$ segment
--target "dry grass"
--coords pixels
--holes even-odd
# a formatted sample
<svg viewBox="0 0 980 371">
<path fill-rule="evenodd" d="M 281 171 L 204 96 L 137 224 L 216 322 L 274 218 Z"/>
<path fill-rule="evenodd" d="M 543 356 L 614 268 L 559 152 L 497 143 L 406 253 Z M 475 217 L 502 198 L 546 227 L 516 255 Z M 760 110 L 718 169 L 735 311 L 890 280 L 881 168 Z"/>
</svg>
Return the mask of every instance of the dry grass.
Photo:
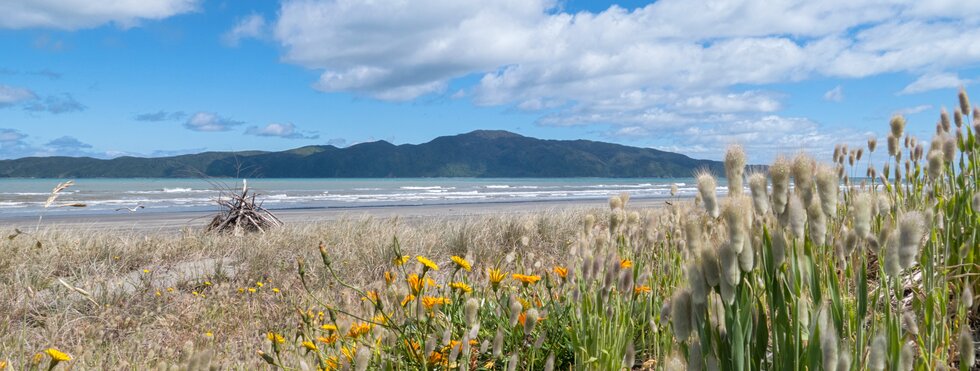
<svg viewBox="0 0 980 371">
<path fill-rule="evenodd" d="M 587 211 L 556 211 L 531 214 L 409 221 L 369 218 L 346 219 L 337 222 L 290 226 L 265 234 L 252 234 L 242 237 L 203 234 L 198 231 L 147 234 L 43 227 L 37 232 L 24 234 L 0 242 L 0 298 L 0 347 L 0 360 L 9 359 L 14 369 L 28 364 L 33 355 L 51 346 L 71 354 L 77 368 L 115 368 L 186 362 L 192 353 L 205 351 L 217 364 L 254 369 L 263 363 L 254 353 L 263 346 L 264 334 L 272 327 L 287 327 L 295 316 L 293 306 L 302 294 L 296 270 L 296 260 L 319 261 L 318 244 L 323 241 L 350 283 L 365 287 L 380 286 L 394 236 L 406 254 L 429 256 L 443 264 L 453 255 L 468 256 L 476 262 L 498 261 L 512 251 L 525 261 L 539 261 L 547 265 L 558 259 L 577 235 Z M 325 278 L 311 275 L 324 296 L 350 301 Z"/>
</svg>

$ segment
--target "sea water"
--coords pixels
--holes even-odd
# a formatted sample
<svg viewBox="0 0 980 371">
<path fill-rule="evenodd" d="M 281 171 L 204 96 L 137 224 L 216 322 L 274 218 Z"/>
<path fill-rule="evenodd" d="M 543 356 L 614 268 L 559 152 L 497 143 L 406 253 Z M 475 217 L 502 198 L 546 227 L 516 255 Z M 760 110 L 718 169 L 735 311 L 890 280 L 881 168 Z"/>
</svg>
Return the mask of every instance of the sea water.
<svg viewBox="0 0 980 371">
<path fill-rule="evenodd" d="M 312 208 L 345 208 L 445 204 L 567 200 L 600 200 L 625 192 L 637 199 L 670 197 L 671 186 L 677 185 L 678 197 L 691 197 L 697 192 L 694 178 L 631 178 L 625 179 L 579 178 L 385 178 L 381 179 L 247 179 L 248 188 L 258 194 L 256 200 L 269 209 Z M 34 215 L 40 213 L 75 214 L 128 212 L 123 208 L 145 207 L 139 212 L 175 212 L 216 210 L 216 199 L 241 189 L 243 180 L 238 179 L 174 179 L 138 178 L 116 179 L 74 179 L 74 185 L 61 192 L 51 207 L 43 208 L 52 189 L 65 179 L 44 179 L 0 178 L 0 217 Z M 81 208 L 63 206 L 73 202 L 87 205 Z M 719 191 L 725 180 L 720 179 Z"/>
</svg>

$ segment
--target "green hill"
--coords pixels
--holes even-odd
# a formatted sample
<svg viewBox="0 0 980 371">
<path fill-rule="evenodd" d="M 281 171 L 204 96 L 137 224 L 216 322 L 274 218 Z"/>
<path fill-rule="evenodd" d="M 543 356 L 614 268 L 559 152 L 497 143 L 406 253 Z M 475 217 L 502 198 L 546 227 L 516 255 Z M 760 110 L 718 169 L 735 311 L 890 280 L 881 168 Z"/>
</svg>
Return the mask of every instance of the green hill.
<svg viewBox="0 0 980 371">
<path fill-rule="evenodd" d="M 125 177 L 256 177 L 279 178 L 482 177 L 689 177 L 697 169 L 706 168 L 719 175 L 723 173 L 721 162 L 695 159 L 676 153 L 586 140 L 544 140 L 522 136 L 511 132 L 480 130 L 460 135 L 439 137 L 427 143 L 396 145 L 383 141 L 363 143 L 344 148 L 329 146 L 308 146 L 280 152 L 247 151 L 239 152 L 213 152 L 157 158 L 123 157 L 108 160 L 85 157 L 32 157 L 10 160 L 0 160 L 0 177 L 100 178 Z"/>
</svg>

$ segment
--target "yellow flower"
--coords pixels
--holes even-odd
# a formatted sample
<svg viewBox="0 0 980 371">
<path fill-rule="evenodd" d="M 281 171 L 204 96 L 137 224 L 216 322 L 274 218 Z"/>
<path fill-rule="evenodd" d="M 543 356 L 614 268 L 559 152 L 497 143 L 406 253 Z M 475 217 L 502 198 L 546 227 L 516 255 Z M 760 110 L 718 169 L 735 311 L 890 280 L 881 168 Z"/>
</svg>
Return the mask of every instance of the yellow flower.
<svg viewBox="0 0 980 371">
<path fill-rule="evenodd" d="M 443 305 L 451 303 L 451 300 L 445 297 L 424 296 L 422 299 L 423 304 L 426 308 L 431 310 L 435 305 Z"/>
<path fill-rule="evenodd" d="M 569 269 L 559 266 L 555 266 L 553 269 L 556 275 L 563 279 L 567 278 L 568 270 Z"/>
<path fill-rule="evenodd" d="M 162 294 L 160 291 L 156 291 L 155 294 L 155 296 L 159 297 L 163 295 Z"/>
<path fill-rule="evenodd" d="M 205 281 L 204 283 L 206 286 L 210 286 L 213 284 L 209 281 Z"/>
<path fill-rule="evenodd" d="M 206 337 L 213 337 L 213 333 L 211 331 L 207 331 L 205 334 Z"/>
<path fill-rule="evenodd" d="M 468 261 L 461 257 L 457 256 L 452 256 L 451 259 L 457 266 L 458 268 L 463 269 L 467 271 L 471 271 L 471 265 Z"/>
<path fill-rule="evenodd" d="M 638 295 L 640 294 L 644 294 L 649 293 L 652 291 L 650 286 L 645 285 L 641 285 L 634 288 L 634 293 Z"/>
<path fill-rule="evenodd" d="M 317 340 L 325 344 L 333 344 L 338 339 L 338 335 L 337 334 L 333 334 L 326 337 L 317 337 Z"/>
<path fill-rule="evenodd" d="M 4 361 L 0 361 L 0 370 L 2 370 L 6 369 L 7 365 L 8 364 L 6 360 L 2 360 Z"/>
<path fill-rule="evenodd" d="M 526 286 L 530 284 L 534 284 L 541 279 L 541 276 L 537 275 L 512 274 L 512 277 L 516 280 L 522 282 Z"/>
<path fill-rule="evenodd" d="M 394 273 L 389 271 L 385 271 L 384 276 L 387 285 L 388 284 L 389 285 L 394 282 L 394 281 L 397 277 L 398 276 Z"/>
<path fill-rule="evenodd" d="M 411 290 L 412 294 L 418 294 L 421 290 L 423 286 L 423 282 L 422 282 L 417 274 L 411 274 L 406 280 Z"/>
<path fill-rule="evenodd" d="M 464 292 L 467 293 L 471 293 L 473 288 L 469 285 L 463 282 L 454 282 L 449 284 L 450 287 Z"/>
<path fill-rule="evenodd" d="M 335 325 L 331 324 L 325 324 L 321 326 L 321 329 L 325 331 L 330 331 L 332 332 L 337 331 L 337 327 Z"/>
<path fill-rule="evenodd" d="M 504 273 L 498 269 L 489 268 L 488 271 L 488 277 L 491 284 L 494 290 L 496 290 L 502 280 L 506 277 L 506 273 Z"/>
<path fill-rule="evenodd" d="M 370 290 L 366 292 L 366 296 L 361 299 L 363 301 L 369 301 L 373 303 L 375 303 L 379 302 L 379 295 L 377 291 L 375 290 Z"/>
<path fill-rule="evenodd" d="M 245 289 L 243 288 L 238 288 L 238 292 L 240 293 L 244 293 L 245 291 Z"/>
<path fill-rule="evenodd" d="M 250 288 L 252 287 L 248 288 L 248 292 L 251 293 L 255 293 L 256 291 L 256 289 L 254 288 Z"/>
<path fill-rule="evenodd" d="M 280 293 L 280 289 L 278 288 L 273 288 L 272 291 L 277 294 Z"/>
<path fill-rule="evenodd" d="M 347 361 L 353 361 L 354 357 L 356 354 L 356 344 L 348 348 L 346 346 L 341 348 L 341 351 L 344 356 L 349 360 Z"/>
<path fill-rule="evenodd" d="M 144 269 L 142 270 L 144 274 L 146 274 L 150 273 L 150 270 L 148 269 Z"/>
<path fill-rule="evenodd" d="M 44 352 L 51 357 L 53 361 L 58 362 L 67 362 L 72 360 L 71 356 L 58 350 L 54 348 L 49 348 Z"/>
<path fill-rule="evenodd" d="M 395 266 L 399 266 L 403 265 L 408 261 L 410 257 L 408 255 L 404 255 L 399 257 L 395 257 L 392 262 Z"/>
<path fill-rule="evenodd" d="M 269 332 L 268 334 L 267 332 L 267 339 L 272 342 L 280 343 L 281 344 L 285 342 L 285 338 L 281 335 L 273 332 Z"/>
<path fill-rule="evenodd" d="M 436 263 L 429 259 L 425 257 L 421 256 L 417 256 L 416 258 L 426 269 L 430 269 L 434 271 L 438 271 L 439 269 L 438 265 Z"/>
<path fill-rule="evenodd" d="M 357 338 L 361 336 L 370 332 L 373 327 L 373 325 L 369 323 L 353 323 L 347 335 L 352 338 Z"/>
<path fill-rule="evenodd" d="M 193 291 L 192 294 L 194 296 L 199 296 L 199 293 L 197 291 Z"/>
<path fill-rule="evenodd" d="M 633 265 L 632 261 L 628 259 L 622 259 L 620 263 L 620 267 L 623 269 L 631 268 Z"/>
<path fill-rule="evenodd" d="M 410 302 L 414 300 L 415 300 L 416 297 L 415 296 L 410 294 L 405 297 L 401 303 L 401 306 L 404 307 Z"/>
<path fill-rule="evenodd" d="M 35 366 L 36 365 L 40 364 L 43 359 L 44 355 L 43 353 L 37 353 L 33 356 L 32 361 L 32 362 Z"/>
<path fill-rule="evenodd" d="M 310 351 L 315 351 L 318 349 L 316 345 L 312 342 L 308 341 L 303 341 L 302 344 L 303 348 L 304 347 Z"/>
<path fill-rule="evenodd" d="M 324 370 L 330 370 L 330 371 L 339 369 L 339 358 L 336 356 L 331 356 L 326 359 L 326 365 L 328 367 Z"/>
<path fill-rule="evenodd" d="M 382 324 L 386 324 L 387 320 L 386 317 L 382 314 L 376 314 L 372 319 L 373 322 L 376 323 Z"/>
<path fill-rule="evenodd" d="M 264 283 L 260 281 L 257 281 L 256 284 L 256 286 L 260 288 L 264 286 Z"/>
<path fill-rule="evenodd" d="M 170 288 L 167 288 L 167 291 L 171 293 L 172 293 L 176 290 L 172 287 L 168 287 Z"/>
</svg>

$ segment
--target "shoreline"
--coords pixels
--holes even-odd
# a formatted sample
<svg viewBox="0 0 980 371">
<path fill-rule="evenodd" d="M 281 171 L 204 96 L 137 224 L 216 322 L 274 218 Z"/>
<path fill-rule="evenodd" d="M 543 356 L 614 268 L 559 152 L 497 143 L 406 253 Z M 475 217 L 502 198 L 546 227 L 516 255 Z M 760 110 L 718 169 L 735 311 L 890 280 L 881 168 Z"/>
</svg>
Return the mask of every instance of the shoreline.
<svg viewBox="0 0 980 371">
<path fill-rule="evenodd" d="M 498 214 L 502 215 L 532 213 L 559 210 L 575 210 L 604 209 L 608 207 L 606 199 L 575 199 L 571 200 L 553 200 L 435 204 L 419 205 L 332 207 L 309 207 L 270 210 L 287 225 L 297 225 L 334 221 L 347 218 L 370 217 L 378 218 L 431 219 L 471 217 Z M 175 231 L 187 228 L 204 228 L 217 211 L 176 211 L 172 212 L 145 212 L 109 214 L 48 215 L 40 218 L 36 216 L 0 216 L 0 228 L 25 230 L 37 228 L 66 227 L 100 230 Z M 671 201 L 690 200 L 694 197 L 675 197 L 671 198 L 646 198 L 630 199 L 629 206 L 636 209 L 659 208 Z"/>
</svg>

